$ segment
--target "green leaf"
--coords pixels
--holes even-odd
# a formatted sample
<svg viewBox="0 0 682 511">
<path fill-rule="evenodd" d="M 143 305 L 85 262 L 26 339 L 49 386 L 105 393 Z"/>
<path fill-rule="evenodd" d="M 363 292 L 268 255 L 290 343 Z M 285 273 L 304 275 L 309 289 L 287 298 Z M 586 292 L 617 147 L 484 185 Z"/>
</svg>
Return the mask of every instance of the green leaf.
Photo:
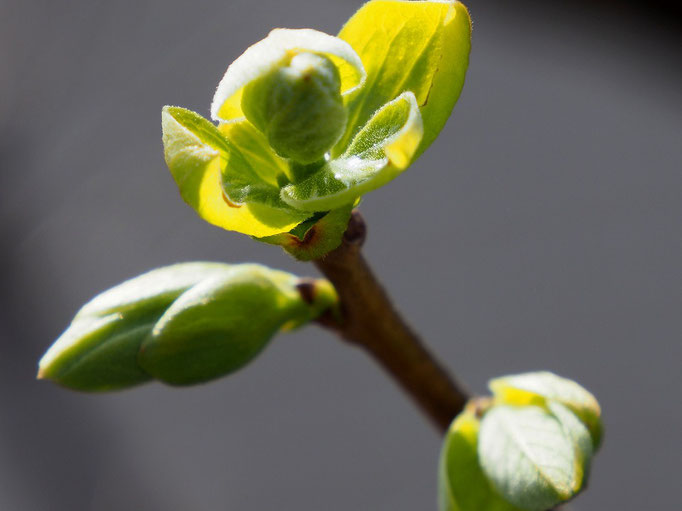
<svg viewBox="0 0 682 511">
<path fill-rule="evenodd" d="M 559 417 L 539 406 L 516 407 L 504 405 L 495 405 L 482 418 L 479 440 L 479 461 L 487 477 L 506 500 L 522 509 L 529 511 L 545 511 L 577 494 L 582 487 L 586 470 L 584 446 L 590 442 L 589 433 L 577 420 L 572 422 L 563 415 Z M 576 424 L 583 429 L 575 429 Z"/>
<path fill-rule="evenodd" d="M 247 119 L 266 136 L 271 147 L 279 155 L 302 164 L 320 162 L 345 131 L 347 116 L 340 88 L 341 81 L 338 69 L 330 59 L 316 53 L 305 52 L 287 58 L 271 72 L 249 83 L 242 94 L 241 107 Z"/>
<path fill-rule="evenodd" d="M 225 154 L 225 163 L 222 169 L 222 177 L 221 182 L 223 191 L 232 205 L 237 206 L 260 204 L 271 208 L 285 211 L 293 217 L 305 220 L 308 215 L 294 210 L 280 199 L 280 182 L 288 182 L 287 172 L 288 168 L 287 163 L 273 152 L 264 136 L 251 124 L 247 120 L 236 123 L 223 125 L 219 127 L 220 132 L 228 139 L 230 148 Z"/>
<path fill-rule="evenodd" d="M 454 421 L 447 432 L 441 453 L 439 473 L 439 511 L 519 511 L 519 509 L 503 499 L 492 486 L 481 469 L 478 459 L 478 442 L 480 422 L 472 410 L 465 410 Z"/>
<path fill-rule="evenodd" d="M 152 270 L 134 278 L 128 280 L 98 295 L 80 309 L 74 319 L 82 319 L 88 317 L 99 317 L 112 314 L 153 316 L 159 311 L 163 311 L 170 303 L 186 290 L 202 280 L 215 275 L 225 272 L 233 266 L 223 263 L 203 262 L 191 262 L 171 265 Z"/>
<path fill-rule="evenodd" d="M 149 380 L 150 376 L 137 366 L 137 353 L 142 342 L 167 307 L 186 290 L 205 278 L 225 272 L 231 266 L 215 263 L 185 263 L 157 269 L 125 282 L 97 296 L 81 308 L 71 325 L 48 350 L 39 362 L 39 378 L 48 378 L 64 386 L 84 391 L 108 391 L 135 385 Z"/>
<path fill-rule="evenodd" d="M 351 215 L 354 205 L 350 204 L 326 213 L 320 213 L 299 225 L 290 232 L 257 239 L 262 242 L 281 246 L 287 252 L 297 259 L 303 261 L 308 261 L 320 258 L 340 245 Z"/>
<path fill-rule="evenodd" d="M 360 128 L 380 106 L 407 90 L 415 94 L 424 122 L 424 136 L 416 155 L 421 154 L 434 140 L 445 124 L 460 94 L 469 60 L 471 24 L 467 10 L 460 2 L 442 1 L 373 0 L 363 5 L 341 30 L 338 36 L 349 43 L 361 58 L 367 73 L 366 85 L 348 99 L 349 119 L 347 132 L 336 147 L 335 154 L 341 154 Z"/>
<path fill-rule="evenodd" d="M 51 380 L 63 386 L 76 390 L 96 392 L 116 390 L 136 385 L 148 381 L 151 377 L 136 365 L 136 357 L 140 345 L 153 326 L 154 320 L 147 323 L 127 321 L 119 315 L 113 314 L 108 316 L 81 319 L 71 324 L 40 360 L 38 378 Z"/>
<path fill-rule="evenodd" d="M 361 60 L 349 45 L 339 38 L 311 29 L 274 29 L 266 38 L 251 46 L 229 66 L 216 91 L 211 107 L 212 120 L 230 122 L 244 119 L 241 103 L 244 87 L 253 81 L 268 74 L 284 61 L 293 55 L 304 52 L 310 52 L 323 55 L 331 59 L 339 71 L 341 82 L 341 94 L 350 94 L 364 83 L 365 73 Z"/>
<path fill-rule="evenodd" d="M 220 227 L 253 236 L 267 236 L 290 230 L 310 215 L 276 207 L 263 203 L 245 204 L 239 207 L 224 196 L 221 184 L 221 170 L 230 159 L 234 162 L 244 158 L 244 153 L 237 154 L 234 150 L 235 144 L 230 144 L 224 135 L 211 123 L 192 111 L 177 107 L 164 107 L 162 114 L 163 140 L 166 161 L 183 198 L 205 220 Z M 257 143 L 243 151 L 252 156 L 257 150 Z M 264 153 L 261 158 L 269 158 Z"/>
<path fill-rule="evenodd" d="M 141 367 L 156 378 L 173 385 L 186 385 L 204 382 L 230 373 L 244 366 L 262 350 L 276 332 L 289 325 L 297 325 L 311 319 L 311 310 L 296 289 L 298 279 L 293 275 L 253 264 L 233 266 L 229 272 L 203 281 L 179 297 L 157 322 L 151 334 L 142 344 L 138 359 Z"/>
<path fill-rule="evenodd" d="M 551 400 L 561 403 L 570 409 L 585 423 L 591 434 L 595 451 L 599 447 L 603 433 L 603 428 L 601 420 L 601 409 L 594 395 L 575 382 L 546 371 L 540 371 L 506 376 L 494 379 L 489 382 L 489 387 L 498 400 L 503 403 L 519 405 L 530 404 L 544 405 L 546 400 Z"/>
<path fill-rule="evenodd" d="M 308 178 L 296 183 L 289 184 L 282 189 L 281 196 L 284 201 L 296 209 L 307 211 L 322 211 L 336 209 L 353 202 L 366 193 L 382 186 L 404 171 L 410 163 L 420 142 L 422 134 L 422 123 L 414 94 L 405 92 L 379 109 L 353 140 L 346 151 L 341 157 L 331 160 L 321 169 Z"/>
</svg>

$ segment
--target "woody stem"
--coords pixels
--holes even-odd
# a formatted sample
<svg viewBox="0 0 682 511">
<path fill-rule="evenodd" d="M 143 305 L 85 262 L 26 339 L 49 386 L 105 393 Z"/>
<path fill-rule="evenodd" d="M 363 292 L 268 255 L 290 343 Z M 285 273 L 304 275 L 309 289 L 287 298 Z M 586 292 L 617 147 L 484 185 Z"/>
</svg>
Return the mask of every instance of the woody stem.
<svg viewBox="0 0 682 511">
<path fill-rule="evenodd" d="M 422 341 L 398 312 L 362 255 L 361 248 L 366 236 L 366 225 L 359 212 L 354 210 L 340 246 L 323 257 L 314 261 L 318 268 L 336 288 L 340 301 L 341 321 L 329 313 L 318 320 L 321 325 L 334 331 L 344 340 L 368 352 L 392 377 L 412 399 L 438 430 L 444 433 L 453 419 L 463 408 L 470 396 L 469 392 L 447 372 L 428 350 Z"/>
</svg>

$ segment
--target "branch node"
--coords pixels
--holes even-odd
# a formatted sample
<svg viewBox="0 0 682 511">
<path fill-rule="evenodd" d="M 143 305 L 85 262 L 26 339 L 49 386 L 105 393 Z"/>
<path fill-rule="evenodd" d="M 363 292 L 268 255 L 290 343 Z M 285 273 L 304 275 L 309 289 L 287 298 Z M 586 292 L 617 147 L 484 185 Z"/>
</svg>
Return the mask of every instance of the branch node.
<svg viewBox="0 0 682 511">
<path fill-rule="evenodd" d="M 353 246 L 360 247 L 364 244 L 366 238 L 367 230 L 366 222 L 358 210 L 357 209 L 352 211 L 348 226 L 343 237 L 345 243 Z"/>
<path fill-rule="evenodd" d="M 299 282 L 295 285 L 303 301 L 310 305 L 314 302 L 316 292 L 315 279 L 307 277 L 299 278 Z"/>
</svg>

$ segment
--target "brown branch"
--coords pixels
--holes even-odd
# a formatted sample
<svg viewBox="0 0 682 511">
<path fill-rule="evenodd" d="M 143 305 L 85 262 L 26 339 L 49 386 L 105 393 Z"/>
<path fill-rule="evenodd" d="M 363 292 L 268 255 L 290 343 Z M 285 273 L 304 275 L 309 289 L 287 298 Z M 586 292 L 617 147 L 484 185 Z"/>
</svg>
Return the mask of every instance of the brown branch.
<svg viewBox="0 0 682 511">
<path fill-rule="evenodd" d="M 352 215 L 341 246 L 314 262 L 335 287 L 340 297 L 341 322 L 330 313 L 317 320 L 320 324 L 334 331 L 348 342 L 367 350 L 402 387 L 441 432 L 445 432 L 453 419 L 463 408 L 470 395 L 461 385 L 452 378 L 434 358 L 396 310 L 383 288 L 374 275 L 361 253 L 361 247 L 365 239 L 366 225 L 357 209 Z"/>
</svg>

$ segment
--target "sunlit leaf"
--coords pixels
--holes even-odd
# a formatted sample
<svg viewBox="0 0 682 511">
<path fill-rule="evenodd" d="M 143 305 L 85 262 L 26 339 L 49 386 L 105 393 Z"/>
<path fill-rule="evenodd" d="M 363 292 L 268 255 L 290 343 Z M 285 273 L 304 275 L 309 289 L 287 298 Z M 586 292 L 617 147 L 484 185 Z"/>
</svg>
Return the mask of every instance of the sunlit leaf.
<svg viewBox="0 0 682 511">
<path fill-rule="evenodd" d="M 183 198 L 205 220 L 222 228 L 260 237 L 288 231 L 311 215 L 278 208 L 262 203 L 251 203 L 236 207 L 224 196 L 221 184 L 221 170 L 232 155 L 234 160 L 239 158 L 230 153 L 233 149 L 219 130 L 211 123 L 194 112 L 176 107 L 165 107 L 162 114 L 163 139 L 166 161 Z"/>
<path fill-rule="evenodd" d="M 230 203 L 235 206 L 239 206 L 259 204 L 275 209 L 286 211 L 296 218 L 301 218 L 301 213 L 295 211 L 280 199 L 280 182 L 288 182 L 287 173 L 288 167 L 285 161 L 278 157 L 269 146 L 264 136 L 246 120 L 236 123 L 223 125 L 219 127 L 220 132 L 224 134 L 229 141 L 229 148 L 224 155 L 225 160 L 222 166 L 222 189 Z"/>
<path fill-rule="evenodd" d="M 419 145 L 423 131 L 422 123 L 414 94 L 406 92 L 382 107 L 357 134 L 343 155 L 327 163 L 322 169 L 303 181 L 288 185 L 282 189 L 282 199 L 296 209 L 308 211 L 322 211 L 335 209 L 353 202 L 366 193 L 386 184 L 406 169 Z"/>
<path fill-rule="evenodd" d="M 338 36 L 350 44 L 361 58 L 367 73 L 366 85 L 355 94 L 348 97 L 349 119 L 347 132 L 337 145 L 335 154 L 341 154 L 357 132 L 381 105 L 408 90 L 415 94 L 424 122 L 424 135 L 417 155 L 424 151 L 440 132 L 461 92 L 468 63 L 470 47 L 471 25 L 467 10 L 460 2 L 440 1 L 373 0 L 363 5 L 341 30 Z"/>
<path fill-rule="evenodd" d="M 441 453 L 439 473 L 439 511 L 519 511 L 519 509 L 503 499 L 492 486 L 480 467 L 478 459 L 478 442 L 480 422 L 471 410 L 467 410 L 457 417 L 447 432 Z"/>
<path fill-rule="evenodd" d="M 79 310 L 75 319 L 79 319 L 92 316 L 103 316 L 115 313 L 120 314 L 137 314 L 141 312 L 162 310 L 187 289 L 205 278 L 227 271 L 231 266 L 225 263 L 203 262 L 191 262 L 171 265 L 155 269 L 121 283 L 110 289 L 99 294 Z"/>
<path fill-rule="evenodd" d="M 484 472 L 493 485 L 507 501 L 527 511 L 545 511 L 575 495 L 581 488 L 584 480 L 586 459 L 583 448 L 591 441 L 588 432 L 579 421 L 568 421 L 564 415 L 559 418 L 543 407 L 529 405 L 520 407 L 495 405 L 485 414 L 481 422 L 479 441 L 479 461 Z"/>
<path fill-rule="evenodd" d="M 574 446 L 576 458 L 576 470 L 578 473 L 577 478 L 582 479 L 583 485 L 588 478 L 591 461 L 594 451 L 592 439 L 589 431 L 585 425 L 575 413 L 569 408 L 558 402 L 549 401 L 547 408 L 554 417 L 561 425 L 566 435 L 571 438 Z"/>
<path fill-rule="evenodd" d="M 490 389 L 500 402 L 519 405 L 530 404 L 536 404 L 543 405 L 546 400 L 553 400 L 563 404 L 573 411 L 586 425 L 592 435 L 595 451 L 600 444 L 603 431 L 601 419 L 601 409 L 595 397 L 583 387 L 575 382 L 546 371 L 541 371 L 505 376 L 494 379 L 489 382 Z"/>
<path fill-rule="evenodd" d="M 211 117 L 217 121 L 236 121 L 244 118 L 241 103 L 242 94 L 245 86 L 250 82 L 268 73 L 284 60 L 294 54 L 306 51 L 325 55 L 331 59 L 340 71 L 342 95 L 350 93 L 363 84 L 365 77 L 364 69 L 360 58 L 346 42 L 333 36 L 311 29 L 274 29 L 266 38 L 251 46 L 229 66 L 216 91 L 211 107 Z"/>
</svg>

